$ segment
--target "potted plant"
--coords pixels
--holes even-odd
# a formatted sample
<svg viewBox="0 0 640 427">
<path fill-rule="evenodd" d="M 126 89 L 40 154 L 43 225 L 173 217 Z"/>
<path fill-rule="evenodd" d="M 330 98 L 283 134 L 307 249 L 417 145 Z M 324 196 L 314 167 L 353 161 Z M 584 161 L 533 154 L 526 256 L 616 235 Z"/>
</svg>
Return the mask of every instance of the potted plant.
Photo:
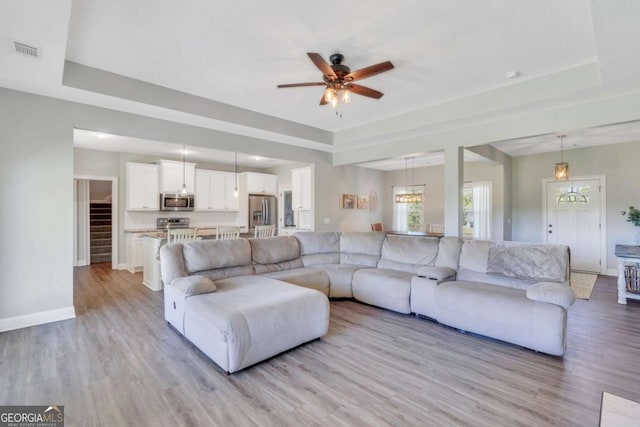
<svg viewBox="0 0 640 427">
<path fill-rule="evenodd" d="M 634 206 L 630 206 L 628 211 L 621 211 L 621 213 L 624 217 L 626 214 L 627 218 L 626 221 L 632 223 L 636 227 L 640 227 L 640 210 L 636 209 Z M 636 245 L 640 245 L 640 231 L 638 231 L 635 237 Z"/>
</svg>

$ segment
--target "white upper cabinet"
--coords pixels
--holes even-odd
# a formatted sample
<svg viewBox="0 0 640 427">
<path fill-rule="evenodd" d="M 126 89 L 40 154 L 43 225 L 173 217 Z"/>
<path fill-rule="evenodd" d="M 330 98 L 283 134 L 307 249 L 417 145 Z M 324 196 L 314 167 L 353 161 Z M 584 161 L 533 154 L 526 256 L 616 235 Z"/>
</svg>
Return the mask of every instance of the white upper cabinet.
<svg viewBox="0 0 640 427">
<path fill-rule="evenodd" d="M 239 198 L 234 196 L 235 182 L 235 173 L 197 169 L 195 171 L 195 211 L 235 211 L 239 210 Z"/>
<path fill-rule="evenodd" d="M 152 164 L 130 163 L 126 163 L 126 200 L 127 210 L 142 210 L 159 211 L 159 169 L 158 165 Z"/>
<path fill-rule="evenodd" d="M 313 210 L 311 195 L 311 167 L 303 167 L 305 168 L 291 169 L 292 179 L 292 208 L 295 210 Z"/>
<path fill-rule="evenodd" d="M 173 193 L 182 190 L 183 178 L 189 194 L 195 194 L 195 163 L 185 163 L 183 172 L 183 162 L 167 160 L 160 160 L 160 191 L 164 193 Z"/>
<path fill-rule="evenodd" d="M 242 175 L 246 177 L 247 191 L 251 194 L 277 195 L 277 176 L 268 174 L 256 173 L 247 172 Z"/>
</svg>

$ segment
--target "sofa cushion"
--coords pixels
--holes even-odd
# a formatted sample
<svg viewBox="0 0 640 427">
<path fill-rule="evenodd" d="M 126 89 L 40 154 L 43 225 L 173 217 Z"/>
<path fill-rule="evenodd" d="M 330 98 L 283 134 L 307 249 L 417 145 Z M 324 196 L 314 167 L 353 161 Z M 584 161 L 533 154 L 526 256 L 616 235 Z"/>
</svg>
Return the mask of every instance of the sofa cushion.
<svg viewBox="0 0 640 427">
<path fill-rule="evenodd" d="M 252 266 L 248 265 L 243 266 L 228 267 L 202 271 L 198 272 L 198 274 L 206 277 L 214 281 L 234 277 L 248 275 L 253 275 L 254 273 Z"/>
<path fill-rule="evenodd" d="M 567 309 L 575 302 L 575 294 L 571 287 L 567 285 L 553 282 L 539 282 L 527 288 L 526 293 L 527 298 L 536 301 L 554 304 Z"/>
<path fill-rule="evenodd" d="M 439 242 L 438 255 L 435 264 L 438 267 L 447 267 L 457 271 L 459 267 L 460 254 L 463 241 L 456 237 L 442 237 Z"/>
<path fill-rule="evenodd" d="M 382 246 L 381 257 L 377 265 L 378 268 L 399 270 L 409 272 L 416 274 L 421 266 L 434 265 L 438 253 L 439 239 L 428 237 L 414 237 L 406 236 L 388 235 Z"/>
<path fill-rule="evenodd" d="M 410 296 L 411 280 L 413 274 L 397 270 L 376 268 L 374 269 L 358 269 L 353 276 L 353 281 L 352 285 L 354 298 L 362 302 L 406 314 L 410 313 Z"/>
<path fill-rule="evenodd" d="M 487 265 L 487 273 L 529 280 L 557 282 L 566 282 L 568 269 L 568 247 L 561 245 L 521 243 L 515 242 L 502 242 L 493 244 L 489 249 Z"/>
<path fill-rule="evenodd" d="M 488 256 L 490 248 L 494 245 L 494 242 L 481 240 L 466 240 L 462 243 L 459 264 L 460 269 L 464 268 L 465 269 L 481 273 L 487 273 Z"/>
<path fill-rule="evenodd" d="M 160 264 L 162 280 L 165 284 L 170 284 L 175 278 L 184 277 L 188 275 L 185 265 L 185 260 L 183 254 L 183 245 L 180 243 L 160 246 Z"/>
<path fill-rule="evenodd" d="M 454 269 L 446 267 L 427 266 L 423 267 L 420 267 L 417 272 L 417 275 L 423 277 L 434 280 L 441 280 L 453 278 L 456 274 L 456 271 Z"/>
<path fill-rule="evenodd" d="M 352 286 L 353 274 L 358 270 L 365 268 L 370 268 L 369 266 L 353 264 L 318 264 L 313 266 L 313 268 L 323 270 L 328 274 L 330 283 L 329 292 L 329 296 L 333 298 L 352 298 L 353 296 Z"/>
<path fill-rule="evenodd" d="M 186 296 L 190 296 L 195 295 L 213 292 L 217 290 L 215 283 L 209 278 L 199 275 L 194 275 L 185 277 L 177 278 L 171 282 L 170 286 L 171 286 L 178 290 Z"/>
<path fill-rule="evenodd" d="M 435 289 L 435 318 L 441 323 L 457 328 L 502 340 L 553 355 L 563 355 L 566 348 L 566 310 L 557 305 L 540 303 L 526 298 L 526 291 L 500 286 L 462 281 L 452 281 L 439 284 Z"/>
<path fill-rule="evenodd" d="M 292 285 L 262 276 L 242 276 L 215 282 L 218 288 L 216 292 L 187 298 L 185 302 L 184 323 L 184 335 L 227 372 L 234 372 L 326 334 L 329 323 L 329 303 L 327 297 L 316 291 Z"/>
<path fill-rule="evenodd" d="M 254 264 L 275 264 L 295 259 L 300 257 L 300 248 L 297 237 L 291 236 L 279 236 L 265 239 L 248 239 L 251 246 L 251 258 Z"/>
<path fill-rule="evenodd" d="M 385 232 L 342 232 L 340 239 L 340 264 L 353 264 L 366 265 L 372 267 L 376 266 L 380 257 L 382 244 L 386 236 Z"/>
<path fill-rule="evenodd" d="M 263 276 L 279 280 L 296 285 L 317 290 L 327 295 L 329 294 L 329 276 L 324 271 L 309 267 L 305 267 L 303 268 L 299 268 L 272 272 L 263 274 Z"/>
<path fill-rule="evenodd" d="M 303 263 L 300 257 L 295 259 L 291 260 L 273 264 L 253 264 L 253 270 L 254 274 L 263 274 L 273 272 L 295 269 L 304 267 Z"/>
<path fill-rule="evenodd" d="M 299 241 L 301 256 L 304 265 L 307 266 L 318 264 L 338 264 L 340 261 L 340 232 L 304 232 L 302 233 L 296 233 L 295 236 Z"/>
<path fill-rule="evenodd" d="M 252 250 L 246 239 L 233 239 L 231 240 L 201 240 L 183 244 L 182 246 L 185 268 L 187 273 L 191 274 L 202 271 L 228 267 L 242 266 L 251 265 Z"/>
</svg>

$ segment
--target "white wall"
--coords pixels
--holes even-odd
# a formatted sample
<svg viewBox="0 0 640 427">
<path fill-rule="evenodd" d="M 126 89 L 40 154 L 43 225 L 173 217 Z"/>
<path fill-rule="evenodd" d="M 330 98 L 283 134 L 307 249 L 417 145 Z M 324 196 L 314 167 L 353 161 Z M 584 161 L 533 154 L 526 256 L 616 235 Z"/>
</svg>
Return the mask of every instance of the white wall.
<svg viewBox="0 0 640 427">
<path fill-rule="evenodd" d="M 640 142 L 609 145 L 597 147 L 567 150 L 564 156 L 570 167 L 570 177 L 577 178 L 583 176 L 606 175 L 606 187 L 607 269 L 616 269 L 616 259 L 614 253 L 614 244 L 634 244 L 634 237 L 637 229 L 626 222 L 620 211 L 628 209 L 629 205 L 640 206 Z M 559 153 L 547 153 L 538 155 L 518 157 L 513 158 L 513 239 L 520 241 L 540 242 L 542 238 L 542 179 L 553 177 L 555 162 L 559 162 Z"/>
<path fill-rule="evenodd" d="M 0 331 L 74 316 L 72 284 L 73 246 L 73 156 L 71 117 L 67 108 L 61 108 L 63 102 L 8 90 L 0 89 L 0 142 L 2 149 L 0 160 L 0 197 L 13 203 L 0 203 L 0 325 Z"/>
</svg>

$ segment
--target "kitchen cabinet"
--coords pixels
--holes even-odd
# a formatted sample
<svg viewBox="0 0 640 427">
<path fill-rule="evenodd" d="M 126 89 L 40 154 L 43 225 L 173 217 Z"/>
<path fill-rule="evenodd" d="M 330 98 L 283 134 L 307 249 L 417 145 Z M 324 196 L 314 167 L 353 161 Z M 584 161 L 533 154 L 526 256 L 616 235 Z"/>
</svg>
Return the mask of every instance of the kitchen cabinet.
<svg viewBox="0 0 640 427">
<path fill-rule="evenodd" d="M 195 163 L 184 163 L 184 173 L 183 170 L 183 162 L 167 160 L 160 160 L 160 192 L 167 193 L 174 193 L 182 189 L 183 179 L 187 189 L 187 193 L 194 194 L 195 190 Z"/>
<path fill-rule="evenodd" d="M 126 164 L 126 210 L 142 210 L 155 211 L 159 211 L 159 170 L 158 165 L 150 164 L 134 163 L 130 162 Z"/>
<path fill-rule="evenodd" d="M 234 173 L 197 169 L 195 170 L 195 211 L 239 211 L 239 198 L 234 195 L 236 183 L 235 182 L 236 177 Z"/>
<path fill-rule="evenodd" d="M 246 179 L 247 190 L 249 194 L 273 195 L 277 195 L 277 176 L 275 175 L 256 173 L 243 173 L 243 178 Z"/>
<path fill-rule="evenodd" d="M 127 232 L 126 235 L 126 266 L 128 271 L 132 273 L 138 272 L 142 270 L 144 263 L 144 233 Z"/>
<path fill-rule="evenodd" d="M 309 167 L 291 169 L 292 179 L 292 206 L 294 210 L 313 210 L 311 194 L 311 168 Z"/>
<path fill-rule="evenodd" d="M 312 187 L 311 176 L 311 167 L 298 168 L 291 170 L 292 180 L 292 207 L 294 211 L 295 223 L 299 229 L 309 230 L 313 230 L 313 223 L 314 219 L 313 210 Z"/>
</svg>

